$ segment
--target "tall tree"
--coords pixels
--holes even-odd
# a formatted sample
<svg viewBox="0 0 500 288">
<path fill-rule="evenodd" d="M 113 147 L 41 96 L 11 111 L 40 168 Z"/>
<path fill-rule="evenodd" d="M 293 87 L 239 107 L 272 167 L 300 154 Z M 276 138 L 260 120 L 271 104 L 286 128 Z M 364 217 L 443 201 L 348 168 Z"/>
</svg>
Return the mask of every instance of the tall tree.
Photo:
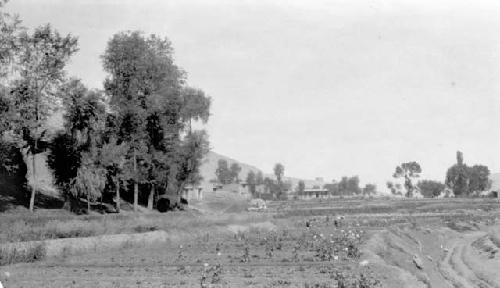
<svg viewBox="0 0 500 288">
<path fill-rule="evenodd" d="M 235 162 L 231 164 L 229 169 L 230 171 L 231 182 L 234 183 L 238 183 L 239 181 L 239 173 L 240 173 L 242 169 L 240 165 L 237 163 Z"/>
<path fill-rule="evenodd" d="M 463 153 L 459 151 L 456 152 L 457 163 L 455 164 L 447 170 L 445 183 L 448 187 L 452 189 L 456 197 L 457 196 L 467 196 L 469 192 L 469 179 L 468 172 L 469 174 L 468 168 L 463 159 Z"/>
<path fill-rule="evenodd" d="M 278 198 L 281 198 L 283 191 L 283 183 L 282 179 L 284 175 L 284 165 L 280 163 L 276 163 L 273 169 L 274 173 L 275 177 L 276 176 L 278 188 Z"/>
<path fill-rule="evenodd" d="M 419 177 L 422 170 L 420 166 L 417 162 L 413 161 L 411 162 L 402 163 L 401 165 L 397 166 L 393 175 L 394 178 L 401 178 L 401 177 L 405 179 L 406 197 L 413 197 L 413 192 L 415 189 L 415 187 L 412 180 Z"/>
<path fill-rule="evenodd" d="M 247 174 L 245 182 L 246 182 L 252 195 L 255 195 L 256 191 L 256 173 L 252 170 L 250 170 Z"/>
<path fill-rule="evenodd" d="M 177 191 L 178 195 L 184 188 L 186 184 L 197 185 L 202 179 L 199 170 L 201 166 L 203 157 L 208 153 L 209 149 L 208 134 L 203 130 L 198 131 L 194 131 L 186 136 L 181 146 L 179 157 L 179 170 L 177 174 L 177 178 L 178 184 Z"/>
<path fill-rule="evenodd" d="M 95 196 L 97 191 L 101 191 L 100 185 L 101 179 L 91 173 L 92 169 L 101 173 L 101 168 L 98 164 L 101 154 L 99 150 L 102 145 L 102 135 L 104 128 L 106 114 L 104 105 L 102 102 L 102 95 L 97 91 L 90 91 L 82 84 L 80 80 L 72 79 L 60 87 L 57 92 L 58 96 L 62 99 L 64 112 L 63 116 L 65 131 L 57 135 L 53 140 L 50 146 L 50 153 L 48 157 L 48 163 L 55 177 L 55 183 L 63 192 L 66 202 L 72 203 L 71 199 L 80 196 L 86 196 L 89 202 L 91 197 L 84 190 L 86 186 L 92 188 L 91 194 Z M 91 187 L 89 181 L 92 179 L 99 180 L 96 186 Z M 75 181 L 78 181 L 79 188 L 75 188 Z"/>
<path fill-rule="evenodd" d="M 256 175 L 256 185 L 263 185 L 264 183 L 264 179 L 262 171 L 258 171 Z"/>
<path fill-rule="evenodd" d="M 128 143 L 131 150 L 130 155 L 131 169 L 134 175 L 133 179 L 134 187 L 134 210 L 137 211 L 138 205 L 138 186 L 142 179 L 146 179 L 139 168 L 139 159 L 147 160 L 146 154 L 148 149 L 140 149 L 150 146 L 150 142 L 145 144 L 148 118 L 153 113 L 158 113 L 162 116 L 160 121 L 166 126 L 165 134 L 172 132 L 169 136 L 171 143 L 178 143 L 179 132 L 182 127 L 180 122 L 182 102 L 180 92 L 181 86 L 184 81 L 184 73 L 173 63 L 173 50 L 168 39 L 161 39 L 153 35 L 146 37 L 139 31 L 116 33 L 109 42 L 103 57 L 104 69 L 110 74 L 105 83 L 105 90 L 111 97 L 111 104 L 118 113 L 120 125 L 120 139 Z M 171 147 L 172 152 L 177 148 Z"/>
<path fill-rule="evenodd" d="M 230 178 L 231 176 L 227 160 L 223 159 L 219 159 L 217 168 L 215 172 L 217 177 L 217 180 L 222 184 L 229 184 L 231 180 Z"/>
<path fill-rule="evenodd" d="M 305 182 L 302 180 L 301 179 L 298 183 L 297 190 L 298 195 L 302 195 L 304 193 L 305 187 Z"/>
<path fill-rule="evenodd" d="M 33 34 L 22 33 L 19 39 L 20 47 L 17 64 L 20 78 L 14 82 L 12 92 L 18 117 L 16 121 L 16 130 L 23 140 L 32 161 L 32 171 L 33 181 L 29 207 L 30 211 L 33 211 L 37 182 L 35 160 L 35 155 L 40 152 L 39 141 L 44 135 L 46 130 L 42 126 L 55 104 L 54 94 L 64 77 L 64 68 L 71 55 L 77 51 L 77 39 L 70 35 L 62 36 L 48 25 L 35 28 Z"/>
</svg>

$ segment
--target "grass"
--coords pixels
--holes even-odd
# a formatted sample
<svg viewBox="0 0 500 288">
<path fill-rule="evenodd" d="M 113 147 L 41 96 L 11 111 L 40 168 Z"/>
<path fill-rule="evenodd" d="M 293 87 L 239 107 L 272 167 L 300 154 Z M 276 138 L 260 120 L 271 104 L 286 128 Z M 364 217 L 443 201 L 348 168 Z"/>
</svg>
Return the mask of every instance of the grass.
<svg viewBox="0 0 500 288">
<path fill-rule="evenodd" d="M 0 266 L 13 264 L 18 263 L 27 263 L 42 260 L 46 256 L 45 248 L 42 244 L 38 244 L 33 246 L 26 249 L 0 249 Z"/>
<path fill-rule="evenodd" d="M 231 214 L 207 216 L 184 212 L 173 212 L 168 214 L 153 213 L 149 214 L 109 215 L 78 216 L 65 214 L 59 215 L 16 215 L 0 216 L 0 243 L 44 240 L 49 239 L 83 237 L 111 234 L 130 233 L 139 233 L 158 230 L 173 231 L 177 233 L 186 233 L 194 231 L 198 233 L 209 233 L 220 227 L 224 227 L 229 224 L 245 224 L 265 221 L 270 216 L 255 214 Z"/>
</svg>

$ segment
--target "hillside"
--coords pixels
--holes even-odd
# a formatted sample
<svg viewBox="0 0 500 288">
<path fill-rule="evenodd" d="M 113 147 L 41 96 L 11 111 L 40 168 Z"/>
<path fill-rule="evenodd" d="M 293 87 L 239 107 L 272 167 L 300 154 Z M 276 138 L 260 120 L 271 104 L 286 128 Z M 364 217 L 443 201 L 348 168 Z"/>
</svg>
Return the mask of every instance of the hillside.
<svg viewBox="0 0 500 288">
<path fill-rule="evenodd" d="M 219 160 L 223 159 L 227 161 L 229 166 L 233 163 L 238 163 L 242 168 L 238 178 L 245 180 L 248 172 L 252 171 L 256 173 L 262 171 L 256 167 L 239 161 L 212 151 L 210 151 L 205 157 L 203 161 L 202 165 L 200 169 L 200 173 L 203 178 L 202 183 L 199 184 L 206 189 L 211 189 L 212 185 L 209 181 L 216 178 L 215 170 L 216 171 Z"/>
<path fill-rule="evenodd" d="M 500 173 L 491 173 L 489 177 L 492 182 L 491 186 L 491 190 L 494 191 L 500 191 Z"/>
</svg>

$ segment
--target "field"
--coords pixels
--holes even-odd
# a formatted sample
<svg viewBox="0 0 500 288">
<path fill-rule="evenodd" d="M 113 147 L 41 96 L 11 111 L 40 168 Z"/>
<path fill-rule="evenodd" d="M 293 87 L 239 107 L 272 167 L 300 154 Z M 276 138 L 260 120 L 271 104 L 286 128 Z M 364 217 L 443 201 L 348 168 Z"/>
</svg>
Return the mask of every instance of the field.
<svg viewBox="0 0 500 288">
<path fill-rule="evenodd" d="M 216 203 L 221 199 L 212 199 L 187 211 L 162 214 L 150 212 L 139 214 L 74 216 L 61 211 L 39 211 L 37 216 L 16 213 L 0 215 L 0 248 L 29 241 L 73 237 L 100 237 L 104 240 L 112 234 L 164 233 L 166 238 L 122 242 L 118 245 L 102 248 L 98 241 L 91 249 L 84 245 L 89 238 L 80 238 L 73 247 L 65 247 L 56 255 L 44 256 L 44 246 L 37 250 L 17 249 L 14 256 L 6 249 L 0 250 L 0 281 L 8 287 L 365 287 L 500 287 L 500 277 L 496 271 L 500 264 L 500 258 L 496 254 L 500 246 L 499 202 L 492 199 L 395 200 L 387 199 L 302 201 L 270 202 L 266 211 L 245 212 L 242 203 Z"/>
</svg>

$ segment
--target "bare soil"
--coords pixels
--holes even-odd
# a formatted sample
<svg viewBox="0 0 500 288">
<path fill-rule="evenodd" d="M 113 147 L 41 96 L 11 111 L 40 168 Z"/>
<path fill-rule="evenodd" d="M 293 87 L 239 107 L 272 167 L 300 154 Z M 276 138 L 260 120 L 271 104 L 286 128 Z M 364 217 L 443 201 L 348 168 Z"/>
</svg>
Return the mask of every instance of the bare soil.
<svg viewBox="0 0 500 288">
<path fill-rule="evenodd" d="M 207 224 L 202 232 L 188 228 L 180 233 L 166 229 L 166 233 L 176 233 L 176 237 L 152 244 L 126 244 L 106 250 L 62 253 L 39 262 L 12 265 L 0 267 L 0 281 L 7 287 L 207 287 L 273 287 L 340 287 L 341 282 L 348 287 L 360 287 L 361 280 L 372 285 L 368 287 L 500 287 L 500 256 L 496 254 L 500 247 L 500 213 L 497 203 L 492 200 L 470 201 L 467 206 L 465 201 L 445 200 L 395 202 L 391 212 L 383 201 L 358 201 L 314 202 L 270 203 L 265 221 L 242 221 L 246 219 L 261 219 L 260 214 L 243 212 L 222 217 L 202 214 Z M 158 216 L 168 221 L 169 213 Z M 372 207 L 385 207 L 383 212 Z"/>
</svg>

